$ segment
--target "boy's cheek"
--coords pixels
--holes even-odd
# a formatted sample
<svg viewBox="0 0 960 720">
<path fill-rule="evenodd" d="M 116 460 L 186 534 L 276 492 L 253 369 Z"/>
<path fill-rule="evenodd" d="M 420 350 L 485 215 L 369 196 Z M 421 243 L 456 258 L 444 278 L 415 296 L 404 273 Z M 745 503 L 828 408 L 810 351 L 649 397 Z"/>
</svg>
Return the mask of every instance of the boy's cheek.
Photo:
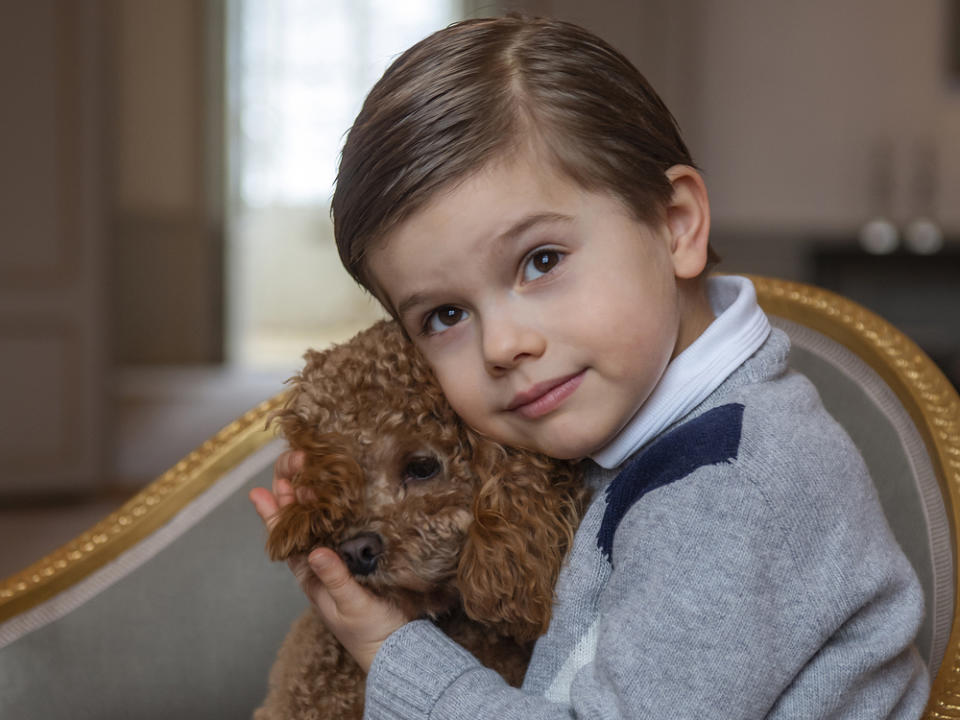
<svg viewBox="0 0 960 720">
<path fill-rule="evenodd" d="M 496 411 L 494 400 L 482 385 L 463 375 L 452 377 L 449 383 L 440 380 L 441 388 L 454 411 L 470 428 L 479 433 L 500 442 L 507 442 L 509 438 L 502 437 L 503 433 L 496 422 Z"/>
<path fill-rule="evenodd" d="M 413 342 L 434 373 L 442 390 L 449 400 L 460 392 L 475 386 L 484 379 L 476 374 L 485 372 L 482 358 L 478 357 L 472 352 L 466 338 L 452 335 L 457 329 L 452 329 L 443 335 L 450 333 L 450 337 L 430 336 L 432 337 L 415 336 Z"/>
</svg>

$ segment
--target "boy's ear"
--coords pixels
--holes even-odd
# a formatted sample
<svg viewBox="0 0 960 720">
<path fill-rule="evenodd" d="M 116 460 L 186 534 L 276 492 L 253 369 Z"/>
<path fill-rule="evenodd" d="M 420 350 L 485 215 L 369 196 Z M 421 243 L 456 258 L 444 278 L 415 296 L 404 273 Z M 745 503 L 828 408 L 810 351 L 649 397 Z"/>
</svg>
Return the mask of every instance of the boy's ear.
<svg viewBox="0 0 960 720">
<path fill-rule="evenodd" d="M 707 263 L 710 225 L 710 212 L 708 196 L 705 184 L 699 172 L 687 165 L 674 165 L 665 172 L 673 187 L 673 195 L 666 209 L 666 226 L 670 236 L 670 248 L 676 277 L 680 279 L 688 279 L 696 277 L 702 273 Z"/>
</svg>

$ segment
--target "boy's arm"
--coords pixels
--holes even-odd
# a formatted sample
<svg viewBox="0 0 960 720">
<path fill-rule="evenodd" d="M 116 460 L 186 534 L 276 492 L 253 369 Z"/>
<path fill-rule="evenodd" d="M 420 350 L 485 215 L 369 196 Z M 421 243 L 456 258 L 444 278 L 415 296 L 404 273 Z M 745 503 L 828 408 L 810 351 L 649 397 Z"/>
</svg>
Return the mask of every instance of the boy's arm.
<svg viewBox="0 0 960 720">
<path fill-rule="evenodd" d="M 510 686 L 494 671 L 485 667 L 465 649 L 458 645 L 427 620 L 416 620 L 405 625 L 388 638 L 375 658 L 367 678 L 364 719 L 373 720 L 432 720 L 472 718 L 493 718 L 504 720 L 516 718 L 570 720 L 570 712 L 562 704 L 550 702 L 540 695 L 531 695 Z"/>
</svg>

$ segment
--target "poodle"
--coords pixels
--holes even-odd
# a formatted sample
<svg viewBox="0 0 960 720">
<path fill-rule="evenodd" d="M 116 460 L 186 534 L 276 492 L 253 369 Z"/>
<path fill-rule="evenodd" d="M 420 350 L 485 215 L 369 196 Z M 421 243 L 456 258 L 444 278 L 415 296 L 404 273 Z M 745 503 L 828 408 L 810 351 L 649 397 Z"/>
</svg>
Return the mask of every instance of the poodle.
<svg viewBox="0 0 960 720">
<path fill-rule="evenodd" d="M 521 683 L 533 642 L 548 627 L 554 584 L 584 508 L 586 493 L 576 464 L 502 446 L 470 430 L 450 409 L 430 370 L 395 322 L 382 321 L 345 343 L 321 352 L 307 351 L 305 368 L 294 378 L 287 403 L 274 417 L 292 448 L 306 450 L 308 460 L 293 482 L 298 501 L 282 509 L 266 543 L 270 557 L 277 561 L 322 545 L 336 549 L 360 584 L 397 604 L 410 616 L 432 618 L 442 630 L 516 687 Z M 362 717 L 365 675 L 309 608 L 293 625 L 270 672 L 268 695 L 254 720 Z"/>
</svg>

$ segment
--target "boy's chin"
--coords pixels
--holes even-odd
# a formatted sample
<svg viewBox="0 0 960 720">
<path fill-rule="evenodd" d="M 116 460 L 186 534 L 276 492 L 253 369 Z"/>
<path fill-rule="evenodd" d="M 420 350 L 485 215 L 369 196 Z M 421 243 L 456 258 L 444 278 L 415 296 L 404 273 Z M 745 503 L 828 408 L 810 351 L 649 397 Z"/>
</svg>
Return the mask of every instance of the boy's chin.
<svg viewBox="0 0 960 720">
<path fill-rule="evenodd" d="M 609 442 L 602 433 L 590 432 L 590 421 L 578 421 L 574 416 L 541 418 L 537 423 L 540 431 L 531 433 L 528 427 L 520 430 L 514 427 L 504 427 L 490 428 L 487 433 L 474 428 L 476 432 L 502 445 L 538 453 L 558 460 L 577 461 L 590 456 L 602 448 Z"/>
<path fill-rule="evenodd" d="M 558 434 L 552 437 L 529 441 L 524 449 L 531 450 L 558 460 L 571 461 L 577 461 L 589 456 L 604 446 L 598 443 L 596 438 L 585 436 L 581 433 L 574 434 Z"/>
</svg>

